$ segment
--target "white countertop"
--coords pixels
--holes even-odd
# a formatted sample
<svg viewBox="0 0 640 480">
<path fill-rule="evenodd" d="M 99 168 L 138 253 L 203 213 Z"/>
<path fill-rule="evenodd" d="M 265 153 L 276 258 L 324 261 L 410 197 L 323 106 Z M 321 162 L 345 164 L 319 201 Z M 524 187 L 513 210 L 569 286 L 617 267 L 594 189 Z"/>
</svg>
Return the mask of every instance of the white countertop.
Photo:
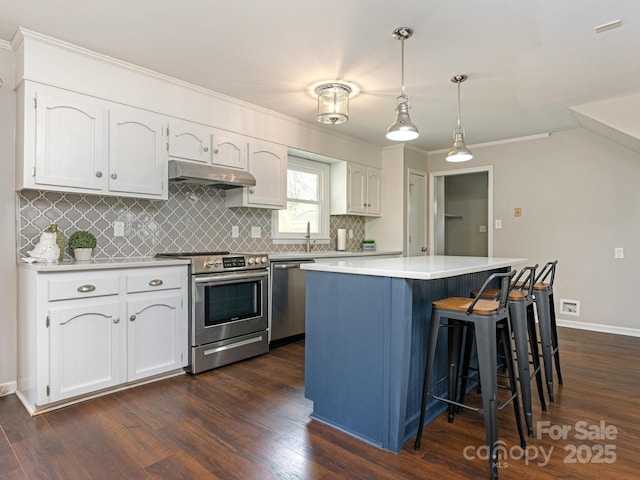
<svg viewBox="0 0 640 480">
<path fill-rule="evenodd" d="M 43 272 L 75 271 L 76 270 L 99 270 L 119 268 L 153 267 L 162 266 L 185 265 L 189 265 L 189 260 L 185 259 L 150 257 L 139 257 L 137 258 L 95 259 L 87 262 L 79 262 L 72 260 L 65 260 L 61 262 L 43 263 L 28 263 L 20 261 L 18 263 L 19 268 L 23 268 Z"/>
<path fill-rule="evenodd" d="M 357 258 L 366 257 L 373 257 L 397 255 L 402 255 L 402 251 L 376 251 L 372 252 L 354 251 L 312 251 L 310 252 L 287 252 L 269 253 L 269 260 L 274 261 L 287 261 L 298 260 L 315 259 L 338 258 L 353 257 Z"/>
<path fill-rule="evenodd" d="M 304 270 L 350 274 L 428 280 L 455 276 L 517 265 L 526 262 L 527 258 L 481 257 L 459 256 L 415 256 L 413 257 L 385 258 L 357 258 L 335 259 L 320 259 L 313 263 L 305 263 L 300 266 Z"/>
</svg>

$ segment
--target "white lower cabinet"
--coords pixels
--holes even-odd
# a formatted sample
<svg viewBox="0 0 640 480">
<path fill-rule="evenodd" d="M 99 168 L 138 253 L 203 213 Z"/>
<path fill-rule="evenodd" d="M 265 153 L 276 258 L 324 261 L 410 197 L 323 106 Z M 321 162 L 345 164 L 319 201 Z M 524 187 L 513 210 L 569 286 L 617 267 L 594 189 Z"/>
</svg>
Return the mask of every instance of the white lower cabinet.
<svg viewBox="0 0 640 480">
<path fill-rule="evenodd" d="M 54 402 L 117 385 L 122 382 L 121 367 L 121 351 L 123 347 L 124 330 L 119 323 L 119 315 L 120 305 L 116 298 L 93 302 L 89 305 L 73 305 L 84 301 L 59 302 L 51 307 L 49 311 L 50 369 L 50 383 L 49 401 Z"/>
<path fill-rule="evenodd" d="M 74 271 L 53 273 L 22 266 L 19 270 L 18 395 L 32 413 L 62 405 L 69 401 L 73 401 L 156 376 L 177 372 L 187 364 L 188 321 L 187 306 L 187 266 L 167 266 Z"/>
<path fill-rule="evenodd" d="M 182 297 L 179 293 L 171 295 L 164 294 L 151 297 L 140 295 L 130 295 L 134 297 L 144 297 L 138 299 L 127 301 L 127 376 L 128 381 L 138 380 L 168 371 L 180 368 L 183 364 L 184 353 L 182 347 L 182 328 L 181 305 Z"/>
</svg>

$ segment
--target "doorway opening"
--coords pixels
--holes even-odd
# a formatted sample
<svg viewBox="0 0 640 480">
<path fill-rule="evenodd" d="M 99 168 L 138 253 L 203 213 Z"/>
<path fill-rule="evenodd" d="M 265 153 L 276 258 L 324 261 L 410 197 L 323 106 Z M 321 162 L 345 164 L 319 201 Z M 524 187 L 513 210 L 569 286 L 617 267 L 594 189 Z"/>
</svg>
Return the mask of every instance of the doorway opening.
<svg viewBox="0 0 640 480">
<path fill-rule="evenodd" d="M 429 177 L 430 206 L 429 221 L 429 250 L 435 255 L 484 256 L 493 256 L 493 166 L 473 168 L 431 173 Z"/>
<path fill-rule="evenodd" d="M 405 251 L 407 256 L 423 256 L 428 254 L 427 223 L 427 174 L 413 169 L 407 169 L 407 189 L 408 193 L 407 204 L 407 230 Z"/>
</svg>

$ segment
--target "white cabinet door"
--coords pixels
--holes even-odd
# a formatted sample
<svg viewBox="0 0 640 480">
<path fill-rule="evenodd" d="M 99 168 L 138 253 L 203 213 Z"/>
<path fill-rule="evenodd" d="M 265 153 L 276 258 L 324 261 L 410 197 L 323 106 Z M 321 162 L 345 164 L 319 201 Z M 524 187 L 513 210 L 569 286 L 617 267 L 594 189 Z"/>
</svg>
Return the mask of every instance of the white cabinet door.
<svg viewBox="0 0 640 480">
<path fill-rule="evenodd" d="M 382 174 L 381 170 L 372 168 L 367 168 L 367 179 L 366 192 L 367 190 L 366 202 L 367 214 L 372 215 L 381 215 L 381 178 Z"/>
<path fill-rule="evenodd" d="M 53 402 L 117 385 L 124 380 L 121 348 L 124 344 L 125 326 L 119 317 L 119 302 L 115 299 L 101 302 L 93 300 L 90 305 L 81 300 L 77 300 L 52 306 L 49 313 L 50 325 L 50 401 Z"/>
<path fill-rule="evenodd" d="M 211 141 L 213 128 L 190 122 L 176 120 L 171 122 L 169 126 L 169 156 L 201 163 L 210 163 L 212 154 Z"/>
<path fill-rule="evenodd" d="M 143 378 L 181 368 L 186 360 L 186 352 L 184 352 L 186 323 L 183 319 L 181 301 L 182 296 L 180 291 L 166 291 L 161 294 L 156 293 L 152 294 L 129 295 L 127 303 L 127 321 L 128 381 L 138 380 Z"/>
<path fill-rule="evenodd" d="M 37 184 L 99 190 L 103 188 L 103 174 L 105 174 L 107 137 L 106 110 L 92 103 L 89 97 L 60 90 L 41 87 L 34 95 L 36 110 L 35 171 L 35 183 Z"/>
<path fill-rule="evenodd" d="M 247 137 L 234 133 L 215 129 L 213 136 L 213 147 L 212 164 L 227 166 L 243 170 L 247 170 Z"/>
<path fill-rule="evenodd" d="M 268 142 L 252 140 L 248 144 L 248 171 L 256 178 L 256 185 L 252 187 L 235 188 L 226 191 L 226 207 L 252 207 L 257 208 L 280 209 L 286 208 L 287 148 L 284 146 Z"/>
<path fill-rule="evenodd" d="M 348 168 L 349 186 L 349 213 L 356 214 L 362 214 L 366 213 L 366 186 L 367 172 L 366 167 L 353 164 L 349 164 Z"/>
<path fill-rule="evenodd" d="M 166 125 L 162 116 L 134 108 L 121 107 L 110 111 L 109 189 L 110 192 L 119 192 L 141 194 L 167 198 L 167 167 L 168 163 L 166 138 L 164 134 Z"/>
</svg>

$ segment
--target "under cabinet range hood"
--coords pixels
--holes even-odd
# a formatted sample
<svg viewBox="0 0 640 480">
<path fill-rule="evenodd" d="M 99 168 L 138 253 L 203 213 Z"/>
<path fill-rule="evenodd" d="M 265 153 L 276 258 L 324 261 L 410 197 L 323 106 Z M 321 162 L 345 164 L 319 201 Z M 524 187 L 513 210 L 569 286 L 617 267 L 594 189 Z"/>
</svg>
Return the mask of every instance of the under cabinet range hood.
<svg viewBox="0 0 640 480">
<path fill-rule="evenodd" d="M 196 184 L 196 185 L 209 186 L 222 189 L 228 189 L 256 185 L 256 179 L 248 172 L 219 166 L 207 165 L 175 160 L 169 160 L 168 165 L 168 173 L 169 181 L 173 183 Z"/>
</svg>

